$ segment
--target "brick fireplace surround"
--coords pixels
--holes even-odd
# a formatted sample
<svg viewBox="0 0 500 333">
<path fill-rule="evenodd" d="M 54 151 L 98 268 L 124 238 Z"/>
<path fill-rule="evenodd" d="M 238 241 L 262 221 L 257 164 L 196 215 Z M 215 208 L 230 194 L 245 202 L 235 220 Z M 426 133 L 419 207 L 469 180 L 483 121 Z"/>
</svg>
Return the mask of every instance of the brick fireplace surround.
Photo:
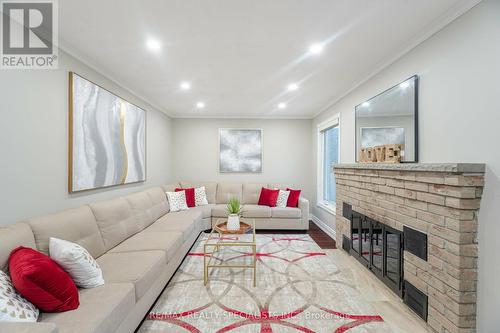
<svg viewBox="0 0 500 333">
<path fill-rule="evenodd" d="M 478 222 L 477 217 L 484 184 L 485 164 L 342 164 L 334 167 L 337 186 L 337 199 L 336 238 L 337 244 L 341 244 L 343 235 L 351 238 L 350 221 L 342 216 L 343 202 L 352 204 L 352 209 L 370 218 L 401 231 L 406 226 L 427 234 L 427 261 L 405 251 L 403 257 L 403 278 L 428 296 L 427 328 L 431 332 L 475 332 L 476 322 L 477 262 L 478 251 L 477 236 Z"/>
</svg>

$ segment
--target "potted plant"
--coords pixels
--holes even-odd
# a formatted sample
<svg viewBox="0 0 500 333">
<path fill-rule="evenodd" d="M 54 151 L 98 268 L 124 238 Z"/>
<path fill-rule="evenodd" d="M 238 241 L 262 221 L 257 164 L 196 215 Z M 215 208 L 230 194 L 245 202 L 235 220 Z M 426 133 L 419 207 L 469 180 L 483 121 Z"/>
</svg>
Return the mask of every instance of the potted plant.
<svg viewBox="0 0 500 333">
<path fill-rule="evenodd" d="M 239 230 L 240 228 L 240 216 L 242 212 L 242 208 L 241 204 L 239 200 L 235 198 L 231 198 L 233 199 L 230 199 L 227 205 L 228 219 L 227 226 L 228 230 Z"/>
</svg>

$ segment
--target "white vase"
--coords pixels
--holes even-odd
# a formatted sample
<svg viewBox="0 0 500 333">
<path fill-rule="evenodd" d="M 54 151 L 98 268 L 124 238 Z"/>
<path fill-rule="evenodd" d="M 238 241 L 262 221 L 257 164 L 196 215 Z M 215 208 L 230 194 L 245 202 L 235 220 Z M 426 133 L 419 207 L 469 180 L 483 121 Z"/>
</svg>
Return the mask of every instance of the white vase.
<svg viewBox="0 0 500 333">
<path fill-rule="evenodd" d="M 240 228 L 240 220 L 238 215 L 236 214 L 230 214 L 228 217 L 227 225 L 227 229 L 232 231 L 239 230 Z"/>
</svg>

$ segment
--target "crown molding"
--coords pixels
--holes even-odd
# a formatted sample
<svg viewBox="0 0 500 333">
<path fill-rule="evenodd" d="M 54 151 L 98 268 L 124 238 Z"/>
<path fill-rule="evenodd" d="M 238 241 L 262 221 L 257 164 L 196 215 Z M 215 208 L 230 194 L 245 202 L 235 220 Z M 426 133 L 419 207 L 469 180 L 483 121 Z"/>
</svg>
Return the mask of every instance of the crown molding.
<svg viewBox="0 0 500 333">
<path fill-rule="evenodd" d="M 126 84 L 123 83 L 108 71 L 101 67 L 97 65 L 89 58 L 80 54 L 81 53 L 76 52 L 74 47 L 73 47 L 67 42 L 59 37 L 59 41 L 58 48 L 71 56 L 85 65 L 119 86 L 130 94 L 141 100 L 148 105 L 163 113 L 169 117 L 173 118 L 172 114 L 163 108 L 156 104 L 152 102 L 144 96 L 136 92 Z"/>
<path fill-rule="evenodd" d="M 432 24 L 428 26 L 419 33 L 408 43 L 402 47 L 401 47 L 399 52 L 385 60 L 380 62 L 374 69 L 361 76 L 362 78 L 354 83 L 352 86 L 326 104 L 323 108 L 312 116 L 313 119 L 320 115 L 331 108 L 341 100 L 372 78 L 394 63 L 419 45 L 425 41 L 480 3 L 483 0 L 463 0 L 454 6 L 439 18 L 435 20 Z"/>
<path fill-rule="evenodd" d="M 260 119 L 277 120 L 311 120 L 314 119 L 310 116 L 275 116 L 243 115 L 202 115 L 204 114 L 196 115 L 183 115 L 175 114 L 170 116 L 173 119 L 241 119 L 256 120 Z"/>
</svg>

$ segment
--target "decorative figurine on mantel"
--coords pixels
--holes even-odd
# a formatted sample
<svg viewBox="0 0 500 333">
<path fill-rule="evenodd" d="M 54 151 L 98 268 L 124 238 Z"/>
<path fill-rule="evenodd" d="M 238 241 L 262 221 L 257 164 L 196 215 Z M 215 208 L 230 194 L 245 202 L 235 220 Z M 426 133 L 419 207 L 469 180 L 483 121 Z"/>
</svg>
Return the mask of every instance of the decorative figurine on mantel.
<svg viewBox="0 0 500 333">
<path fill-rule="evenodd" d="M 400 163 L 402 158 L 403 148 L 403 144 L 387 144 L 373 147 L 361 148 L 359 158 L 359 163 Z"/>
</svg>

